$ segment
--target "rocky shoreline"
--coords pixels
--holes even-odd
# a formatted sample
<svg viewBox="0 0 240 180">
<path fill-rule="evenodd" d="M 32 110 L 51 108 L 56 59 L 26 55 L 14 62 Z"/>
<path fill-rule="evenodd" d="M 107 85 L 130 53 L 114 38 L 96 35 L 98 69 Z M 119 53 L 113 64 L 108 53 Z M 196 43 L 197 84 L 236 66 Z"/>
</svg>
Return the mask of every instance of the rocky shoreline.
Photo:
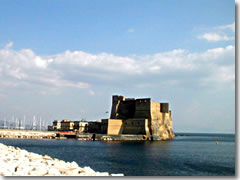
<svg viewBox="0 0 240 180">
<path fill-rule="evenodd" d="M 19 139 L 55 139 L 56 137 L 56 133 L 58 132 L 52 131 L 41 131 L 29 130 L 25 130 L 7 129 L 0 129 L 0 138 L 4 138 Z"/>
<path fill-rule="evenodd" d="M 107 172 L 96 172 L 89 167 L 80 168 L 76 162 L 65 162 L 61 160 L 44 155 L 44 156 L 18 148 L 19 147 L 7 146 L 0 143 L 0 176 L 123 176 L 123 174 L 110 174 Z"/>
</svg>

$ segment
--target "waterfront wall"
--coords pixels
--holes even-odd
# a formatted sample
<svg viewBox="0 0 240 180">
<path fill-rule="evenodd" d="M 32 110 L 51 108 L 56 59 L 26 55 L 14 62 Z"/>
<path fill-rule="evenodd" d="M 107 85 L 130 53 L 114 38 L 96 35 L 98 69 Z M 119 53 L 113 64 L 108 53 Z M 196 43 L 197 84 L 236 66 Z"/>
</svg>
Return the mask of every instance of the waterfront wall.
<svg viewBox="0 0 240 180">
<path fill-rule="evenodd" d="M 164 140 L 168 140 L 163 137 L 157 136 L 153 136 L 149 137 L 146 135 L 132 135 L 126 134 L 112 135 L 102 134 L 98 134 L 92 135 L 94 134 L 90 134 L 84 133 L 86 134 L 80 133 L 76 135 L 77 140 L 84 141 L 84 140 L 87 141 L 93 140 L 98 141 L 141 141 Z"/>
<path fill-rule="evenodd" d="M 89 167 L 80 168 L 76 162 L 65 162 L 61 160 L 44 155 L 44 156 L 24 150 L 22 150 L 19 148 L 5 145 L 0 143 L 0 176 L 123 176 L 123 174 L 110 174 L 107 172 L 96 172 Z"/>
<path fill-rule="evenodd" d="M 7 129 L 0 129 L 0 138 L 15 138 L 32 139 L 52 139 L 56 137 L 56 133 L 58 132 L 52 131 L 43 131 L 27 130 L 23 130 Z"/>
<path fill-rule="evenodd" d="M 40 131 L 26 130 L 0 129 L 0 138 L 4 138 L 21 139 L 60 139 L 75 138 L 78 140 L 85 140 L 92 141 L 90 140 L 103 141 L 125 141 L 140 140 L 144 141 L 149 140 L 164 140 L 168 139 L 161 136 L 155 136 L 139 135 L 122 134 L 114 135 L 103 134 L 89 133 L 76 133 L 76 135 L 71 135 L 73 136 L 69 137 L 68 133 L 65 132 L 66 135 L 62 135 L 58 132 L 48 131 Z"/>
</svg>

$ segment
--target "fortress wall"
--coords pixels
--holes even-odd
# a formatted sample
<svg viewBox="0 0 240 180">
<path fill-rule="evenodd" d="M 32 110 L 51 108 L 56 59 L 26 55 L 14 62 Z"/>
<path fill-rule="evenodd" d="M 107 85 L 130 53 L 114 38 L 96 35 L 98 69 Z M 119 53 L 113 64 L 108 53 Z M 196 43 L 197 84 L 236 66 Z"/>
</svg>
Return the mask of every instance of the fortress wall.
<svg viewBox="0 0 240 180">
<path fill-rule="evenodd" d="M 116 119 L 124 119 L 133 118 L 135 113 L 135 100 L 130 100 L 128 99 L 124 101 L 120 101 L 119 106 L 118 104 L 118 109 L 116 110 L 117 112 Z"/>
<path fill-rule="evenodd" d="M 161 125 L 163 121 L 162 116 L 160 112 L 161 108 L 160 103 L 159 103 L 152 101 L 151 102 L 151 111 L 150 109 L 151 115 L 151 119 L 149 124 L 150 126 L 151 134 L 156 136 L 160 134 L 160 131 L 159 130 Z"/>
<path fill-rule="evenodd" d="M 125 119 L 132 118 L 134 117 L 135 109 L 135 98 L 126 98 L 123 96 L 113 96 L 112 103 L 112 109 L 110 118 L 113 119 Z"/>
<path fill-rule="evenodd" d="M 160 129 L 160 136 L 166 139 L 169 138 L 173 138 L 174 136 L 173 130 L 172 128 L 172 124 L 171 113 L 169 112 L 167 113 L 162 113 L 163 115 L 163 124 L 161 124 Z"/>
<path fill-rule="evenodd" d="M 161 105 L 161 112 L 166 113 L 170 112 L 169 111 L 169 103 L 160 103 Z"/>
<path fill-rule="evenodd" d="M 128 120 L 124 120 L 123 129 L 122 135 L 123 134 L 141 134 L 145 135 L 149 131 L 147 127 L 148 127 L 148 119 L 126 119 Z"/>
<path fill-rule="evenodd" d="M 145 131 L 144 127 L 142 128 L 143 127 L 139 127 L 127 126 L 129 127 L 125 127 L 122 134 L 134 134 L 139 135 L 140 134 L 145 135 Z"/>
<path fill-rule="evenodd" d="M 161 138 L 166 139 L 174 136 L 172 128 L 172 124 L 171 113 L 169 110 L 169 104 L 167 103 L 159 103 L 152 101 L 151 104 L 151 118 L 152 116 L 151 123 L 151 131 L 152 135 L 156 136 L 160 136 Z"/>
<path fill-rule="evenodd" d="M 137 99 L 136 102 L 136 106 L 134 118 L 146 118 L 150 119 L 151 117 L 151 99 L 149 98 L 145 99 Z"/>
<path fill-rule="evenodd" d="M 148 119 L 141 119 L 137 118 L 139 119 L 129 119 L 125 120 L 117 119 L 103 119 L 102 122 L 102 132 L 107 131 L 105 132 L 109 135 L 130 134 L 134 134 L 149 135 Z"/>
<path fill-rule="evenodd" d="M 123 122 L 123 120 L 119 119 L 108 119 L 108 123 L 107 134 L 111 135 L 115 135 L 122 134 Z"/>
<path fill-rule="evenodd" d="M 116 95 L 112 97 L 112 107 L 111 114 L 110 118 L 113 119 L 115 119 L 117 115 L 118 106 L 119 106 L 121 100 L 125 100 L 125 97 L 123 96 L 116 96 Z"/>
<path fill-rule="evenodd" d="M 101 122 L 101 129 L 102 133 L 107 134 L 108 126 L 108 119 L 102 119 Z"/>
<path fill-rule="evenodd" d="M 113 102 L 111 118 L 105 124 L 108 134 L 140 134 L 157 136 L 163 139 L 168 139 L 174 137 L 172 126 L 171 112 L 169 109 L 169 103 L 159 103 L 151 100 L 151 98 L 137 99 L 131 98 L 133 99 L 126 98 L 123 96 L 113 96 Z"/>
<path fill-rule="evenodd" d="M 152 101 L 151 102 L 151 118 L 154 119 L 161 119 L 162 118 L 160 113 L 161 109 L 161 107 L 160 103 Z"/>
</svg>

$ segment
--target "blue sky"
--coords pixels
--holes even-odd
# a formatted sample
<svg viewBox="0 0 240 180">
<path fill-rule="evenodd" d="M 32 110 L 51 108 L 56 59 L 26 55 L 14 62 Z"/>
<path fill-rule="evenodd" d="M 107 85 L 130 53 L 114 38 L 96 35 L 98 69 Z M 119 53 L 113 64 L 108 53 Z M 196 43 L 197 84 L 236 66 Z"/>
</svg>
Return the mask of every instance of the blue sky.
<svg viewBox="0 0 240 180">
<path fill-rule="evenodd" d="M 78 1 L 55 0 L 47 1 L 2 1 L 0 3 L 0 68 L 1 88 L 0 93 L 1 103 L 0 119 L 4 117 L 10 118 L 13 114 L 22 117 L 25 113 L 30 121 L 32 115 L 42 116 L 46 121 L 50 122 L 54 119 L 59 118 L 98 120 L 107 116 L 104 112 L 111 109 L 111 95 L 118 94 L 133 97 L 150 97 L 156 101 L 169 101 L 173 114 L 174 131 L 201 132 L 234 132 L 235 126 L 235 83 L 235 2 L 230 0 L 207 0 L 195 1 L 183 0 L 179 1 L 175 0 L 164 1 L 154 0 L 141 1 L 131 0 L 112 1 L 108 0 Z"/>
<path fill-rule="evenodd" d="M 104 52 L 113 53 L 118 55 L 141 54 L 156 53 L 160 51 L 166 51 L 181 48 L 197 51 L 213 47 L 215 45 L 205 43 L 196 42 L 196 34 L 200 34 L 210 27 L 229 24 L 234 22 L 234 1 L 226 1 L 210 0 L 194 1 L 182 0 L 179 2 L 173 0 L 167 1 L 158 1 L 154 0 L 144 1 L 129 1 L 125 0 L 117 1 L 102 1 L 94 0 L 90 2 L 86 1 L 49 1 L 39 2 L 27 1 L 1 1 L 0 11 L 1 11 L 0 31 L 1 44 L 3 45 L 12 40 L 16 49 L 29 48 L 33 49 L 36 53 L 44 54 L 59 53 L 67 49 L 72 50 L 81 50 L 92 53 L 99 53 Z"/>
</svg>

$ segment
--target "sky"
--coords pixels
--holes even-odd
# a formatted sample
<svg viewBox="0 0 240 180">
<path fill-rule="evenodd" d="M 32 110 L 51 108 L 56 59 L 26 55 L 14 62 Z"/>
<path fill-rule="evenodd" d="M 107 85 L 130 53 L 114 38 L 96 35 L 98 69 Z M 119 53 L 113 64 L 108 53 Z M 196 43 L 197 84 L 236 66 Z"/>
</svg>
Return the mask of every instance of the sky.
<svg viewBox="0 0 240 180">
<path fill-rule="evenodd" d="M 173 126 L 174 132 L 194 132 L 235 133 L 235 0 L 203 0 L 199 1 L 179 0 L 162 1 L 158 0 L 118 0 L 114 1 L 106 0 L 71 0 L 55 0 L 35 1 L 29 0 L 19 1 L 15 0 L 11 1 L 0 0 L 0 119 L 12 120 L 12 116 L 21 118 L 25 115 L 28 121 L 31 121 L 33 116 L 40 117 L 50 125 L 54 119 L 87 120 L 100 120 L 111 115 L 105 111 L 110 111 L 112 95 L 122 95 L 132 98 L 150 98 L 158 102 L 169 102 L 172 113 Z"/>
</svg>

